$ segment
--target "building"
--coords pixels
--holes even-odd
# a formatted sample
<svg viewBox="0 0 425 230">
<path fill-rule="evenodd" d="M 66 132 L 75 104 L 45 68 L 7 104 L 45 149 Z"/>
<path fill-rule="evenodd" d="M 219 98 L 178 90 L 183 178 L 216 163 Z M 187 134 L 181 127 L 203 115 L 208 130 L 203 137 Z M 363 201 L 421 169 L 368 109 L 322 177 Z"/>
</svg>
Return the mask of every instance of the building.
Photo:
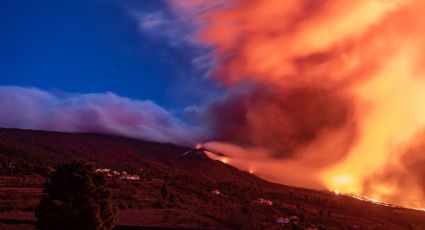
<svg viewBox="0 0 425 230">
<path fill-rule="evenodd" d="M 262 205 L 272 206 L 273 204 L 274 203 L 270 200 L 262 198 L 257 199 L 254 203 L 256 203 Z"/>
<path fill-rule="evenodd" d="M 118 178 L 121 180 L 140 180 L 140 177 L 137 175 L 122 175 Z"/>
<path fill-rule="evenodd" d="M 290 220 L 288 218 L 284 217 L 279 217 L 276 219 L 276 223 L 280 225 L 285 225 L 290 223 Z"/>
<path fill-rule="evenodd" d="M 210 193 L 214 195 L 218 195 L 216 196 L 221 195 L 223 194 L 217 189 L 215 189 L 210 192 Z"/>
</svg>

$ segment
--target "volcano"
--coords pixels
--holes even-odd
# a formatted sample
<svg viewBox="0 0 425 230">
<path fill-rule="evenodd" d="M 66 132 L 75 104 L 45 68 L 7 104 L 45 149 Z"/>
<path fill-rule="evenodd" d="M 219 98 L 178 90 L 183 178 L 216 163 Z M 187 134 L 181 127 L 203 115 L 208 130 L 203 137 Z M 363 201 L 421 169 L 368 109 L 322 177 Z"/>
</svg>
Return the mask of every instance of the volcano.
<svg viewBox="0 0 425 230">
<path fill-rule="evenodd" d="M 219 160 L 214 160 L 208 157 L 208 150 L 201 147 L 193 148 L 164 143 L 158 143 L 115 136 L 85 133 L 78 134 L 16 129 L 0 129 L 0 173 L 0 229 L 34 229 L 35 220 L 33 211 L 43 193 L 42 185 L 48 178 L 49 172 L 62 163 L 74 160 L 84 160 L 92 162 L 100 170 L 133 176 L 120 177 L 110 174 L 108 182 L 113 192 L 114 200 L 119 207 L 117 229 L 174 228 L 205 229 L 359 229 L 425 229 L 425 211 L 408 209 L 332 192 L 299 188 L 269 182 L 256 176 L 254 172 L 243 172 Z M 160 194 L 165 188 L 167 192 L 166 197 Z M 213 153 L 224 157 L 226 153 Z"/>
</svg>

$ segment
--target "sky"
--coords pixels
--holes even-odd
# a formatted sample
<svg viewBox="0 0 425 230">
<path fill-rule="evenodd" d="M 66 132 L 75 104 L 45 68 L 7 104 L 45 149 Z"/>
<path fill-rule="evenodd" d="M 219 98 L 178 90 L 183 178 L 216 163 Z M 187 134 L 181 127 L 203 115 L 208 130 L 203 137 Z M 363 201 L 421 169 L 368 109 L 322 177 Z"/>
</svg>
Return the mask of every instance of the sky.
<svg viewBox="0 0 425 230">
<path fill-rule="evenodd" d="M 214 90 L 205 89 L 199 92 L 196 86 L 207 84 L 205 77 L 205 69 L 196 68 L 192 63 L 197 56 L 199 48 L 188 44 L 170 42 L 170 38 L 162 35 L 160 31 L 143 29 L 145 15 L 166 10 L 165 2 L 158 0 L 78 0 L 68 1 L 46 0 L 35 1 L 31 0 L 8 0 L 1 2 L 0 13 L 0 67 L 1 71 L 0 85 L 33 87 L 51 92 L 86 93 L 112 92 L 121 96 L 141 100 L 149 99 L 170 110 L 179 111 L 183 108 L 200 103 L 210 97 Z"/>
<path fill-rule="evenodd" d="M 190 146 L 200 142 L 209 149 L 225 154 L 227 163 L 275 182 L 351 194 L 366 195 L 375 199 L 421 209 L 425 205 L 424 148 L 425 125 L 424 42 L 425 20 L 422 16 L 425 3 L 420 0 L 248 0 L 76 0 L 70 1 L 48 0 L 8 0 L 0 2 L 0 127 L 73 132 L 97 132 Z"/>
</svg>

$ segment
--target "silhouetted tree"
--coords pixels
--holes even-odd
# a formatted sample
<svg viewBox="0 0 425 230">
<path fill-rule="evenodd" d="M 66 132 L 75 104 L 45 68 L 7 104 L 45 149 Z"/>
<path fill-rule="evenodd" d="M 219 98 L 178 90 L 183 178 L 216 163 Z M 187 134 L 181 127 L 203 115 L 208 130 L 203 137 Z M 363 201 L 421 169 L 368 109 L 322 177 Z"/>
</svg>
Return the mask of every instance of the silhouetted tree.
<svg viewBox="0 0 425 230">
<path fill-rule="evenodd" d="M 84 162 L 79 162 L 75 161 L 61 166 L 52 174 L 50 181 L 47 182 L 44 187 L 45 194 L 36 209 L 35 214 L 38 220 L 36 228 L 42 230 L 58 229 L 67 230 L 75 229 L 84 230 L 108 230 L 113 228 L 116 220 L 116 209 L 112 203 L 111 198 L 111 193 L 107 186 L 107 182 L 105 176 L 101 173 L 97 173 L 92 165 Z"/>
<path fill-rule="evenodd" d="M 163 199 L 166 199 L 168 197 L 168 193 L 167 188 L 165 182 L 164 182 L 161 188 L 160 194 Z"/>
</svg>

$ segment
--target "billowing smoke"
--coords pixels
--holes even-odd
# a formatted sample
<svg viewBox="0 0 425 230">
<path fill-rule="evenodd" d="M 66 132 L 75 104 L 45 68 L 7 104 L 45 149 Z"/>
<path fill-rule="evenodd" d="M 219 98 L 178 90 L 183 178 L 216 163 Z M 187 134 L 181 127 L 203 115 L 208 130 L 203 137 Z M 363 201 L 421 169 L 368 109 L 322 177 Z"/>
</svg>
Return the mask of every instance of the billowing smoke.
<svg viewBox="0 0 425 230">
<path fill-rule="evenodd" d="M 327 188 L 333 191 L 361 195 L 411 207 L 425 207 L 424 161 L 421 134 L 425 124 L 425 79 L 424 74 L 425 34 L 424 1 L 418 0 L 239 0 L 228 1 L 200 0 L 170 0 L 170 7 L 178 14 L 204 24 L 196 32 L 198 39 L 213 50 L 211 54 L 215 64 L 212 68 L 212 77 L 227 87 L 228 94 L 210 103 L 205 110 L 205 120 L 216 133 L 215 141 L 207 144 L 208 147 L 227 154 L 229 163 L 274 181 L 318 188 Z"/>
<path fill-rule="evenodd" d="M 71 94 L 60 96 L 44 91 L 38 89 L 7 86 L 0 86 L 0 127 L 49 130 L 54 131 L 77 132 L 91 132 L 112 134 L 155 141 L 188 145 L 197 142 L 204 132 L 198 128 L 190 126 L 178 119 L 161 107 L 150 101 L 140 101 L 118 96 L 112 93 L 88 94 Z"/>
</svg>

